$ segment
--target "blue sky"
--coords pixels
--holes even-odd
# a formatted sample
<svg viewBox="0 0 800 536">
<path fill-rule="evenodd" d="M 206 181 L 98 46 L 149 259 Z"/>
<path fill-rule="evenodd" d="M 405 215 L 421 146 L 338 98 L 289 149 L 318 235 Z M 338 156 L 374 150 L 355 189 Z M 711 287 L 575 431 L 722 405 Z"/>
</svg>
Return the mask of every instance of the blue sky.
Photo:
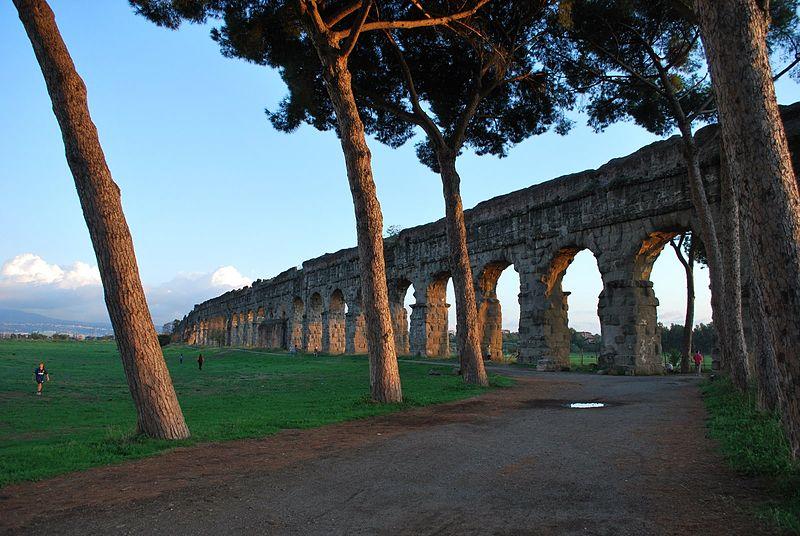
<svg viewBox="0 0 800 536">
<path fill-rule="evenodd" d="M 335 135 L 304 127 L 290 136 L 273 130 L 263 111 L 275 107 L 285 91 L 277 72 L 221 56 L 206 27 L 186 26 L 176 32 L 159 28 L 133 14 L 126 1 L 51 0 L 63 37 L 88 88 L 90 106 L 113 176 L 122 189 L 125 213 L 134 237 L 141 274 L 157 324 L 186 313 L 194 303 L 252 279 L 270 277 L 309 258 L 355 245 L 354 216 L 340 148 Z M 62 141 L 39 68 L 11 2 L 0 3 L 0 184 L 0 267 L 0 307 L 13 307 L 71 319 L 95 320 L 104 318 L 102 295 L 93 271 L 96 262 L 65 158 Z M 469 208 L 482 200 L 568 173 L 593 168 L 658 139 L 635 126 L 622 123 L 596 135 L 576 115 L 577 125 L 567 137 L 545 134 L 518 145 L 507 159 L 466 155 L 460 159 L 464 205 Z M 395 151 L 372 141 L 373 166 L 386 225 L 412 226 L 441 218 L 444 212 L 440 179 L 417 162 L 412 144 Z M 591 253 L 583 252 L 565 276 L 564 288 L 573 292 L 569 302 L 572 326 L 597 332 L 596 299 L 600 291 L 599 275 Z M 656 264 L 652 278 L 662 304 L 658 314 L 665 321 L 680 321 L 683 314 L 683 271 L 668 250 Z M 515 327 L 518 278 L 507 270 L 498 289 L 508 327 Z M 710 320 L 706 277 L 698 280 L 698 321 Z M 779 83 L 779 100 L 785 104 L 800 99 L 800 91 L 792 80 Z"/>
</svg>

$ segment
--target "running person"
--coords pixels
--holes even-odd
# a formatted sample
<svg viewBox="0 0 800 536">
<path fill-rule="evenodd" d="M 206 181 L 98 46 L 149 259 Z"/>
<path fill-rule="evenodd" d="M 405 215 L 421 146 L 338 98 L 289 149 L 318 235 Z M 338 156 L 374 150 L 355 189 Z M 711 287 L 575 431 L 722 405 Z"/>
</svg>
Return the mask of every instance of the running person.
<svg viewBox="0 0 800 536">
<path fill-rule="evenodd" d="M 37 390 L 36 395 L 40 396 L 42 393 L 43 383 L 50 380 L 49 375 L 47 371 L 43 362 L 40 362 L 38 366 L 34 371 L 34 379 L 37 384 Z"/>
</svg>

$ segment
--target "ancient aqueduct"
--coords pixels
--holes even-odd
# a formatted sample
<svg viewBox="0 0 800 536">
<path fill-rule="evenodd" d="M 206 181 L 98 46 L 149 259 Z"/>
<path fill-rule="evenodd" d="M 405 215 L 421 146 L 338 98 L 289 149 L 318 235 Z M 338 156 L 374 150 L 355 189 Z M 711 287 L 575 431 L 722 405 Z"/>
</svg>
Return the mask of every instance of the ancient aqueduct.
<svg viewBox="0 0 800 536">
<path fill-rule="evenodd" d="M 570 347 L 566 294 L 560 285 L 567 267 L 578 252 L 588 248 L 595 255 L 603 283 L 598 308 L 602 335 L 601 366 L 629 373 L 654 373 L 662 370 L 656 310 L 658 303 L 649 278 L 653 264 L 666 243 L 679 232 L 695 228 L 679 138 L 675 137 L 649 145 L 626 157 L 614 159 L 598 169 L 565 176 L 485 201 L 466 212 L 468 239 L 485 349 L 498 356 L 502 348 L 501 308 L 494 289 L 503 269 L 510 266 L 520 274 L 519 362 L 537 363 L 540 359 L 567 367 Z M 361 285 L 355 247 L 311 259 L 268 280 L 257 280 L 249 287 L 229 292 L 197 305 L 182 321 L 177 332 L 184 342 L 197 345 L 211 344 L 210 334 L 223 332 L 226 345 L 250 347 L 316 349 L 329 354 L 367 353 L 363 315 L 359 310 Z M 443 220 L 404 230 L 385 242 L 387 278 L 398 353 L 432 357 L 450 355 L 445 289 L 450 273 Z M 718 208 L 719 153 L 713 125 L 698 132 L 698 140 L 703 149 L 702 162 L 712 207 Z M 782 110 L 793 154 L 800 139 L 800 103 Z M 409 320 L 402 300 L 413 283 L 415 301 Z"/>
</svg>

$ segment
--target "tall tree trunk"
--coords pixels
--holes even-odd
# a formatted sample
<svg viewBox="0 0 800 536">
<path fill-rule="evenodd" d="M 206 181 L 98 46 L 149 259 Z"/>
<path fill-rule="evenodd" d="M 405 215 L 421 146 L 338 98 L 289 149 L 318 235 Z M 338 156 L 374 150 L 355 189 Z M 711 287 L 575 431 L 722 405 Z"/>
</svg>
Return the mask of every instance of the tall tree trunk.
<svg viewBox="0 0 800 536">
<path fill-rule="evenodd" d="M 456 300 L 457 326 L 457 333 L 461 367 L 465 383 L 487 386 L 488 382 L 484 366 L 480 345 L 481 338 L 479 333 L 475 291 L 467 245 L 466 228 L 460 191 L 460 178 L 455 165 L 455 155 L 439 151 L 437 155 L 443 186 L 446 214 L 445 218 L 450 260 Z"/>
<path fill-rule="evenodd" d="M 61 129 L 66 151 L 66 157 L 74 179 L 99 266 L 107 306 L 132 397 L 137 410 L 139 431 L 154 438 L 179 439 L 190 437 L 179 405 L 148 308 L 139 276 L 132 239 L 122 209 L 119 189 L 113 180 L 102 150 L 96 129 L 89 112 L 85 85 L 76 70 L 56 24 L 53 13 L 45 0 L 13 0 L 29 37 L 46 82 L 55 115 Z"/>
<path fill-rule="evenodd" d="M 784 410 L 775 355 L 771 342 L 770 326 L 764 312 L 763 298 L 759 287 L 753 279 L 750 286 L 750 291 L 753 297 L 752 301 L 754 338 L 756 342 L 756 349 L 755 368 L 757 381 L 758 403 L 759 408 L 769 412 L 778 411 L 779 413 Z"/>
<path fill-rule="evenodd" d="M 374 400 L 383 403 L 402 403 L 402 390 L 397 361 L 393 329 L 390 313 L 384 257 L 382 212 L 372 174 L 371 155 L 366 140 L 364 127 L 357 108 L 346 58 L 339 56 L 333 43 L 327 41 L 310 23 L 306 28 L 313 40 L 322 64 L 324 81 L 336 115 L 340 139 L 344 155 L 350 188 L 354 204 L 362 290 L 362 307 L 364 312 L 370 359 L 370 379 L 371 395 Z"/>
<path fill-rule="evenodd" d="M 742 313 L 741 252 L 740 237 L 740 216 L 737 190 L 727 166 L 723 148 L 720 146 L 720 209 L 721 231 L 718 235 L 720 250 L 722 254 L 722 272 L 725 286 L 724 301 L 724 312 L 728 335 L 731 339 L 732 362 L 743 371 L 741 378 L 736 378 L 731 370 L 732 378 L 740 388 L 746 388 L 751 371 L 748 349 L 746 343 Z M 740 386 L 737 380 L 745 384 Z"/>
<path fill-rule="evenodd" d="M 724 263 L 720 246 L 719 237 L 710 207 L 702 177 L 697 146 L 689 124 L 683 121 L 679 121 L 688 173 L 690 194 L 700 226 L 700 234 L 704 244 L 709 265 L 712 295 L 712 307 L 716 307 L 714 321 L 721 323 L 715 327 L 721 340 L 720 345 L 723 350 L 723 360 L 726 364 L 732 381 L 743 392 L 747 387 L 746 346 L 743 329 L 738 330 L 735 322 L 731 321 L 728 311 L 729 300 L 725 277 Z M 741 322 L 737 325 L 741 328 Z"/>
<path fill-rule="evenodd" d="M 672 242 L 671 243 L 677 257 L 685 270 L 687 297 L 681 357 L 681 373 L 686 373 L 690 372 L 690 365 L 694 317 L 695 292 L 694 287 L 694 278 L 693 271 L 695 259 L 696 243 L 696 237 L 694 237 L 690 245 L 687 257 L 685 258 L 680 250 L 683 240 L 677 245 Z"/>
<path fill-rule="evenodd" d="M 783 405 L 782 415 L 794 456 L 800 455 L 800 360 L 797 355 L 800 344 L 800 196 L 776 99 L 766 43 L 768 24 L 767 15 L 755 0 L 695 0 L 718 108 L 723 142 L 731 174 L 740 184 L 745 202 L 741 215 L 744 235 L 752 250 L 754 274 L 763 304 L 780 379 Z"/>
</svg>

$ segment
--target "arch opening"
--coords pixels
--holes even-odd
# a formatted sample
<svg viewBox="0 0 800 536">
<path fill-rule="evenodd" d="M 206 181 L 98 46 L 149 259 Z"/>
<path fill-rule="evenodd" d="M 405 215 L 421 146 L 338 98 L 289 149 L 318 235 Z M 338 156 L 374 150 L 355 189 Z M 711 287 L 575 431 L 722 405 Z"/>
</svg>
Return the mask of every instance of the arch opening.
<svg viewBox="0 0 800 536">
<path fill-rule="evenodd" d="M 544 330 L 543 337 L 546 350 L 544 357 L 553 361 L 550 365 L 555 369 L 597 365 L 602 345 L 601 328 L 599 314 L 599 300 L 604 287 L 596 258 L 591 250 L 576 246 L 568 246 L 557 251 L 552 260 L 544 279 L 546 304 L 544 314 L 545 322 L 548 328 Z"/>
<path fill-rule="evenodd" d="M 389 283 L 389 303 L 395 342 L 395 348 L 398 356 L 407 355 L 411 355 L 410 338 L 409 311 L 405 305 L 408 299 L 409 289 L 413 286 L 410 280 L 403 278 L 398 278 Z"/>
<path fill-rule="evenodd" d="M 679 366 L 683 344 L 689 295 L 686 269 L 669 241 L 674 241 L 677 247 L 681 235 L 685 232 L 688 239 L 692 237 L 691 231 L 663 232 L 653 233 L 644 240 L 636 258 L 636 275 L 651 282 L 653 298 L 656 306 L 654 316 L 659 336 L 654 344 L 665 365 Z M 711 320 L 711 300 L 709 271 L 707 267 L 696 259 L 692 267 L 693 311 L 690 328 L 694 331 L 691 350 L 699 350 L 705 355 L 710 355 L 715 345 L 715 336 Z M 689 261 L 687 249 L 680 244 L 679 250 L 685 261 Z M 745 325 L 746 336 L 750 334 L 749 326 Z M 660 248 L 654 238 L 660 238 Z M 748 319 L 746 313 L 742 318 Z"/>
<path fill-rule="evenodd" d="M 481 335 L 481 348 L 484 359 L 503 362 L 513 360 L 519 350 L 519 308 L 518 295 L 520 291 L 520 282 L 519 275 L 508 260 L 499 260 L 487 264 L 482 270 L 478 278 L 478 291 L 476 295 L 479 331 Z"/>
</svg>

